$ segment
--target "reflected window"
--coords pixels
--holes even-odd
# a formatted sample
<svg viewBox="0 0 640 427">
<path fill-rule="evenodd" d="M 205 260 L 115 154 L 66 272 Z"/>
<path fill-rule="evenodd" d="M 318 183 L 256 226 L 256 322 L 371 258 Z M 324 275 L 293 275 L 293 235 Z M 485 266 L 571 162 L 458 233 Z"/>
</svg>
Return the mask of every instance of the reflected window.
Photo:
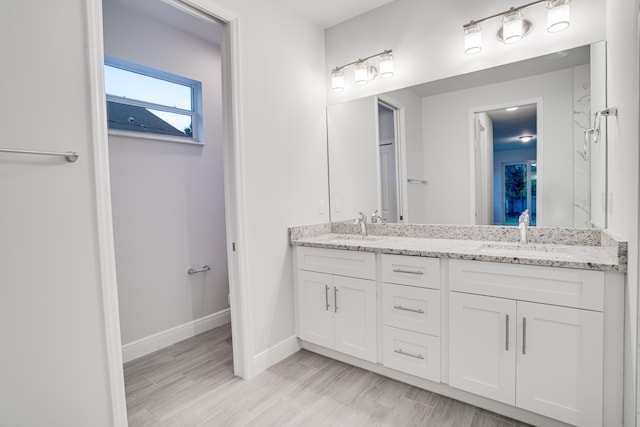
<svg viewBox="0 0 640 427">
<path fill-rule="evenodd" d="M 517 163 L 508 163 L 503 165 L 503 182 L 504 184 L 502 205 L 505 225 L 518 225 L 519 217 L 526 209 L 529 209 L 530 219 L 530 225 L 535 227 L 537 214 L 536 203 L 537 165 L 536 161 L 529 161 Z"/>
</svg>

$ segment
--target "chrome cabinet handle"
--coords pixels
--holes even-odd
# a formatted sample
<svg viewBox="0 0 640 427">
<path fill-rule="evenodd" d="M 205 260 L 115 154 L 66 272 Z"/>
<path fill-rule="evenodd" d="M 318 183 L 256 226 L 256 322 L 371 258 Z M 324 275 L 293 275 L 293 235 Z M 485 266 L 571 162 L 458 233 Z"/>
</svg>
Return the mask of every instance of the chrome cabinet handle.
<svg viewBox="0 0 640 427">
<path fill-rule="evenodd" d="M 525 355 L 526 353 L 526 317 L 523 317 L 523 331 L 522 335 L 523 337 L 522 350 L 522 354 Z"/>
<path fill-rule="evenodd" d="M 505 340 L 506 342 L 505 347 L 505 351 L 509 352 L 509 314 L 506 314 L 506 323 Z"/>
<path fill-rule="evenodd" d="M 325 285 L 325 303 L 326 305 L 325 310 L 328 311 L 330 306 L 328 298 L 329 285 Z"/>
<path fill-rule="evenodd" d="M 204 265 L 203 267 L 199 269 L 189 268 L 187 272 L 190 275 L 211 270 L 211 267 L 208 265 Z"/>
<path fill-rule="evenodd" d="M 337 296 L 338 291 L 337 287 L 334 287 L 334 313 L 337 313 L 338 309 Z"/>
<path fill-rule="evenodd" d="M 403 273 L 419 275 L 424 275 L 424 272 L 420 271 L 416 271 L 401 269 L 393 269 L 393 272 L 398 273 Z"/>
<path fill-rule="evenodd" d="M 395 309 L 412 312 L 415 313 L 424 314 L 424 310 L 420 309 L 416 309 L 404 307 L 399 305 L 394 305 L 393 308 Z"/>
<path fill-rule="evenodd" d="M 394 349 L 394 352 L 400 354 L 418 359 L 423 360 L 424 360 L 424 356 L 423 356 L 420 354 L 414 354 L 407 352 L 406 352 L 401 349 Z"/>
</svg>

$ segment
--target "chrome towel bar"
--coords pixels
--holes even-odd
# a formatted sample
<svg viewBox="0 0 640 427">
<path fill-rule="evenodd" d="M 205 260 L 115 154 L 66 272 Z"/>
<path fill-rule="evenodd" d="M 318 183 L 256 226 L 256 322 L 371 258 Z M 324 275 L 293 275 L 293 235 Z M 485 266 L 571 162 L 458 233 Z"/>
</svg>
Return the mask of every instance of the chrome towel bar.
<svg viewBox="0 0 640 427">
<path fill-rule="evenodd" d="M 74 162 L 78 159 L 79 155 L 77 152 L 70 152 L 72 151 L 64 152 L 58 152 L 42 151 L 28 150 L 14 149 L 0 148 L 0 152 L 6 153 L 27 154 L 43 155 L 56 156 L 61 156 L 65 157 L 68 162 Z"/>
<path fill-rule="evenodd" d="M 202 268 L 198 269 L 191 268 L 186 272 L 190 275 L 192 275 L 194 274 L 211 270 L 211 267 L 207 265 L 204 265 Z"/>
</svg>

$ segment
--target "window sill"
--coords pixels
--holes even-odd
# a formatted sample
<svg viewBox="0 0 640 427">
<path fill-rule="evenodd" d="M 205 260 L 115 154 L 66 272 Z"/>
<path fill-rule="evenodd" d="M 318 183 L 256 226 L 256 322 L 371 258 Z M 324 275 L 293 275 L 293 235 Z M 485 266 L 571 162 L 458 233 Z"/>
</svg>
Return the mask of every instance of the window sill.
<svg viewBox="0 0 640 427">
<path fill-rule="evenodd" d="M 163 142 L 168 142 L 185 144 L 190 145 L 204 146 L 204 143 L 196 141 L 187 137 L 176 137 L 167 135 L 148 133 L 134 132 L 110 129 L 108 129 L 108 136 L 115 136 L 139 139 L 156 141 Z"/>
</svg>

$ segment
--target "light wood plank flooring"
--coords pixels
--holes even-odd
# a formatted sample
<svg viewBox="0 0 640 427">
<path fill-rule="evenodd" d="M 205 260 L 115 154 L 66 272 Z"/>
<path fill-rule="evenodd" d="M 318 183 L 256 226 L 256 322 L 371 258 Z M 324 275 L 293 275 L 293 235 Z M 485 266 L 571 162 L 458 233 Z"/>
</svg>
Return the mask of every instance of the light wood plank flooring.
<svg viewBox="0 0 640 427">
<path fill-rule="evenodd" d="M 527 425 L 496 414 L 303 350 L 250 380 L 244 381 L 233 376 L 231 337 L 230 326 L 225 325 L 128 363 L 124 367 L 129 423 L 131 427 L 271 426 L 421 426 L 444 427 L 524 427 Z"/>
</svg>

